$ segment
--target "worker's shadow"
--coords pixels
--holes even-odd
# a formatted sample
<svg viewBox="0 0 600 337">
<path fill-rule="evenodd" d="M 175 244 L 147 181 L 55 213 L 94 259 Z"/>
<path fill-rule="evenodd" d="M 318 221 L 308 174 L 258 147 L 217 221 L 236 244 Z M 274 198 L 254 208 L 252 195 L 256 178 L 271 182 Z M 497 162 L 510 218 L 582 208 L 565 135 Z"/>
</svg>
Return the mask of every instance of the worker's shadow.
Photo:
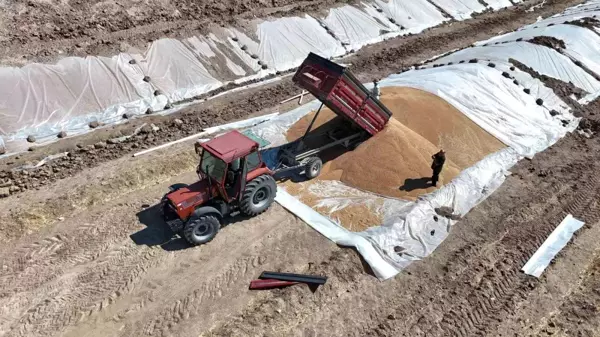
<svg viewBox="0 0 600 337">
<path fill-rule="evenodd" d="M 409 178 L 405 180 L 404 185 L 400 186 L 399 190 L 408 192 L 419 189 L 426 189 L 430 187 L 432 187 L 431 178 L 432 177 L 421 177 L 423 178 L 413 179 Z"/>
<path fill-rule="evenodd" d="M 147 227 L 130 235 L 131 240 L 138 245 L 155 246 L 159 246 L 166 251 L 177 251 L 193 247 L 185 239 L 172 231 L 163 218 L 159 208 L 161 204 L 158 204 L 140 211 L 137 215 L 139 222 Z M 249 219 L 249 217 L 241 215 L 231 217 L 227 217 L 221 227 L 221 229 L 231 224 Z"/>
</svg>

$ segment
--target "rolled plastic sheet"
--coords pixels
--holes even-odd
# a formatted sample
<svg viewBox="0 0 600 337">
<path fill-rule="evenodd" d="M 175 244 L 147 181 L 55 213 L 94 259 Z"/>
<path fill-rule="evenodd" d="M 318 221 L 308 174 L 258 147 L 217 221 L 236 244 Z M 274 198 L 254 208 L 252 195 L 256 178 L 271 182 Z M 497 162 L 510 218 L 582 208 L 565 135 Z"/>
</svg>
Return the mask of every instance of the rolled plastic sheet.
<svg viewBox="0 0 600 337">
<path fill-rule="evenodd" d="M 582 227 L 585 223 L 575 218 L 569 213 L 532 256 L 521 270 L 527 274 L 539 278 L 547 267 L 558 253 L 566 246 L 571 239 L 574 233 Z"/>
</svg>

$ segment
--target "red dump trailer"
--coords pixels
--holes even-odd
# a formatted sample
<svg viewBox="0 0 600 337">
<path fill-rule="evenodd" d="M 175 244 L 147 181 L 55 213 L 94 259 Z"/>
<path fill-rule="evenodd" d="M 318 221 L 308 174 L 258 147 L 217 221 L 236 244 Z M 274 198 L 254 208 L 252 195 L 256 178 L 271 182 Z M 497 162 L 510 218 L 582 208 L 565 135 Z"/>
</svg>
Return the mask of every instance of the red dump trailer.
<svg viewBox="0 0 600 337">
<path fill-rule="evenodd" d="M 367 89 L 344 67 L 311 52 L 299 68 L 293 77 L 293 82 L 309 92 L 335 113 L 347 119 L 366 131 L 371 135 L 374 135 L 383 129 L 391 116 L 391 112 Z"/>
<path fill-rule="evenodd" d="M 310 179 L 315 177 L 320 173 L 322 162 L 319 156 L 324 151 L 337 146 L 342 146 L 348 149 L 353 150 L 365 140 L 383 130 L 391 116 L 391 112 L 344 67 L 311 52 L 293 76 L 293 81 L 300 87 L 308 91 L 321 101 L 321 105 L 301 138 L 280 148 L 272 150 L 276 165 L 270 161 L 269 166 L 273 171 L 285 176 L 291 171 L 299 169 Z M 322 109 L 323 104 L 343 119 L 344 123 L 338 123 L 337 127 L 312 130 L 313 125 Z"/>
</svg>

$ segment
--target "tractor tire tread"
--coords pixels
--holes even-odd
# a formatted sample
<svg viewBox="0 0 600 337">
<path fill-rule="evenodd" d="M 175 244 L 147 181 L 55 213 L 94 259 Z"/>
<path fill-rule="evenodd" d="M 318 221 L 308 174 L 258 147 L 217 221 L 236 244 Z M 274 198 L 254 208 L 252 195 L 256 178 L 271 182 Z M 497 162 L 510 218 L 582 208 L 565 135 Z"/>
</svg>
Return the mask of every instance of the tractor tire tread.
<svg viewBox="0 0 600 337">
<path fill-rule="evenodd" d="M 272 176 L 264 174 L 254 179 L 247 184 L 242 196 L 240 203 L 240 209 L 243 214 L 250 216 L 256 216 L 264 212 L 269 208 L 273 201 L 264 209 L 257 212 L 252 210 L 250 204 L 247 200 L 252 197 L 254 190 L 260 186 L 266 184 L 270 186 L 272 191 L 272 196 L 269 197 L 274 200 L 276 194 L 277 186 L 275 181 Z"/>
<path fill-rule="evenodd" d="M 194 242 L 192 238 L 193 237 L 194 227 L 185 225 L 183 232 L 184 237 L 190 244 L 194 245 L 198 245 L 205 244 L 213 240 L 216 236 L 221 226 L 220 222 L 218 218 L 212 215 L 202 215 L 197 220 L 213 222 L 214 225 L 216 222 L 216 232 L 205 241 L 201 243 Z"/>
</svg>

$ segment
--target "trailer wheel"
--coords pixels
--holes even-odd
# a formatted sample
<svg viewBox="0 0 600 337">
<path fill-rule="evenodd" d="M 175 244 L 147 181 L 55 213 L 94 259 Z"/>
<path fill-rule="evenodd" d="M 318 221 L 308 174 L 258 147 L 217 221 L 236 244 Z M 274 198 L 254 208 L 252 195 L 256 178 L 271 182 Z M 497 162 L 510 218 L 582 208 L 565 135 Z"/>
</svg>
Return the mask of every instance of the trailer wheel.
<svg viewBox="0 0 600 337">
<path fill-rule="evenodd" d="M 211 241 L 217 234 L 220 228 L 220 224 L 219 220 L 215 217 L 210 215 L 205 215 L 207 216 L 194 217 L 187 222 L 183 231 L 183 235 L 186 240 L 191 244 L 195 246 L 207 243 Z"/>
<path fill-rule="evenodd" d="M 273 177 L 269 175 L 261 175 L 247 184 L 240 201 L 240 209 L 243 214 L 250 216 L 255 216 L 263 212 L 269 208 L 273 202 L 276 194 L 277 188 L 276 183 Z"/>
<path fill-rule="evenodd" d="M 313 179 L 317 177 L 320 174 L 323 164 L 320 158 L 314 157 L 316 158 L 313 158 L 309 159 L 305 165 L 305 176 L 309 179 Z"/>
</svg>

